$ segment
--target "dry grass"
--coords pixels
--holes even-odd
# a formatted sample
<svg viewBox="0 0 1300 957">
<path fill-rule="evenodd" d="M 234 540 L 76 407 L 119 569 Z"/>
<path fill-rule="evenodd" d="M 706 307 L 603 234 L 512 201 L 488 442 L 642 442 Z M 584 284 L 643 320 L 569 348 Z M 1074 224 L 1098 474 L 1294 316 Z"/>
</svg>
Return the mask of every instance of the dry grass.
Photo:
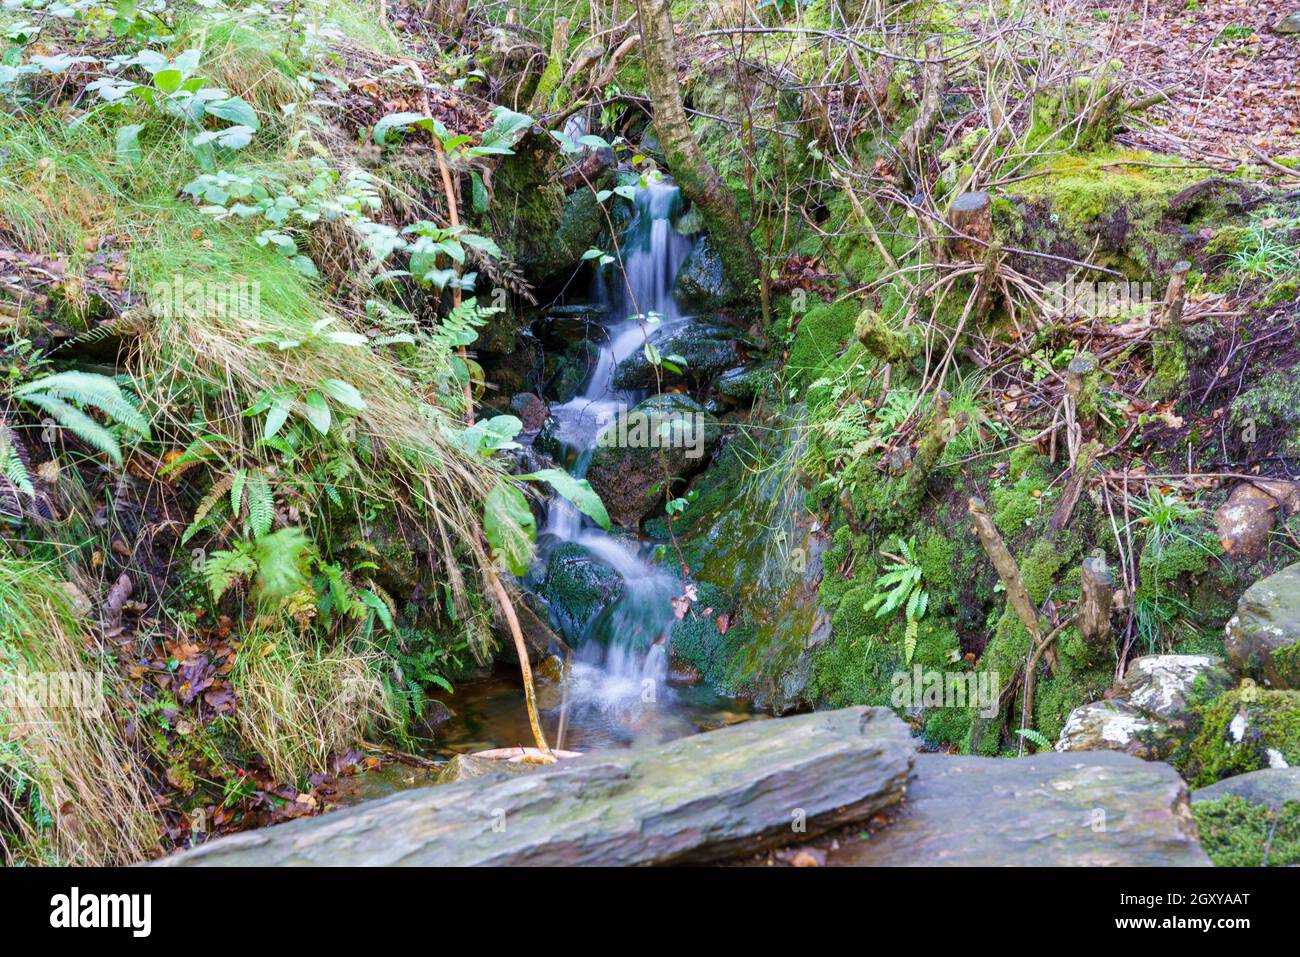
<svg viewBox="0 0 1300 957">
<path fill-rule="evenodd" d="M 7 863 L 41 863 L 123 865 L 144 859 L 158 850 L 161 835 L 144 779 L 113 712 L 115 675 L 106 667 L 102 678 L 91 659 L 89 632 L 56 568 L 21 559 L 0 557 L 0 691 L 0 747 L 0 841 Z M 102 679 L 105 698 L 100 708 L 86 707 L 89 698 L 57 700 L 36 692 L 18 697 L 20 682 L 33 692 L 32 677 L 38 674 L 82 677 L 97 685 Z"/>
</svg>

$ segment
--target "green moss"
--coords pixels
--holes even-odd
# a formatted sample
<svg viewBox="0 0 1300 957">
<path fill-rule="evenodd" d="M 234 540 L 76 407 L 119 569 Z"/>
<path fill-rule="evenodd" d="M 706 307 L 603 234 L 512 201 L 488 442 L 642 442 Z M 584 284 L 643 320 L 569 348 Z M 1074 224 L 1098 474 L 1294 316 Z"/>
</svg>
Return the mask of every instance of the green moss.
<svg viewBox="0 0 1300 957">
<path fill-rule="evenodd" d="M 1192 806 L 1201 844 L 1217 867 L 1291 866 L 1300 864 L 1300 802 L 1288 801 L 1278 810 L 1252 803 L 1238 796 L 1232 795 L 1216 800 L 1195 802 Z"/>
<path fill-rule="evenodd" d="M 1018 538 L 1024 533 L 1026 528 L 1034 526 L 1042 517 L 1044 511 L 1042 497 L 1048 485 L 1042 466 L 1037 464 L 1033 467 L 1025 470 L 1012 484 L 994 488 L 990 494 L 990 501 L 994 523 L 1003 534 L 1011 538 Z"/>
<path fill-rule="evenodd" d="M 1173 763 L 1194 787 L 1206 786 L 1224 778 L 1271 766 L 1269 751 L 1276 751 L 1291 767 L 1300 764 L 1300 692 L 1263 690 L 1249 684 L 1219 696 L 1200 709 L 1201 731 L 1190 745 L 1174 756 Z"/>
<path fill-rule="evenodd" d="M 841 353 L 852 340 L 859 305 L 851 299 L 836 303 L 815 302 L 799 320 L 785 368 L 793 383 L 805 383 L 816 377 L 825 365 Z"/>
<path fill-rule="evenodd" d="M 1070 554 L 1057 548 L 1052 542 L 1046 539 L 1040 539 L 1034 543 L 1028 556 L 1020 560 L 1019 564 L 1022 578 L 1027 592 L 1036 606 L 1041 605 L 1047 598 L 1060 571 L 1070 560 Z"/>
</svg>

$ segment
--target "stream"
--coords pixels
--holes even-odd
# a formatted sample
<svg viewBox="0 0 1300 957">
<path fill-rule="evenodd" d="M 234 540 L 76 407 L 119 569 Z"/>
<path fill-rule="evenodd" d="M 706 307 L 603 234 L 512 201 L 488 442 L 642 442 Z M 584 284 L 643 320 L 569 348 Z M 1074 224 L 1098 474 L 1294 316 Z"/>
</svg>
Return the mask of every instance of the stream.
<svg viewBox="0 0 1300 957">
<path fill-rule="evenodd" d="M 622 595 L 579 628 L 558 628 L 574 650 L 567 682 L 538 680 L 543 728 L 552 746 L 581 751 L 663 741 L 743 720 L 751 714 L 745 703 L 721 697 L 702 687 L 684 688 L 669 685 L 668 641 L 675 618 L 671 600 L 683 590 L 676 572 L 651 560 L 654 544 L 628 532 L 605 531 L 559 496 L 549 498 L 538 538 L 538 566 L 522 584 L 534 585 L 544 577 L 546 564 L 560 546 L 576 547 L 623 579 Z M 584 478 L 600 431 L 621 412 L 650 395 L 648 391 L 616 390 L 611 383 L 618 364 L 644 347 L 647 330 L 689 324 L 694 318 L 682 314 L 672 295 L 674 281 L 693 244 L 672 227 L 681 202 L 679 188 L 665 180 L 640 186 L 634 198 L 634 215 L 619 246 L 623 262 L 597 271 L 590 299 L 601 319 L 588 328 L 588 338 L 596 348 L 591 371 L 575 397 L 549 406 L 570 473 Z M 518 676 L 502 675 L 492 680 L 468 684 L 440 698 L 454 716 L 435 731 L 438 751 L 462 752 L 532 743 Z"/>
</svg>

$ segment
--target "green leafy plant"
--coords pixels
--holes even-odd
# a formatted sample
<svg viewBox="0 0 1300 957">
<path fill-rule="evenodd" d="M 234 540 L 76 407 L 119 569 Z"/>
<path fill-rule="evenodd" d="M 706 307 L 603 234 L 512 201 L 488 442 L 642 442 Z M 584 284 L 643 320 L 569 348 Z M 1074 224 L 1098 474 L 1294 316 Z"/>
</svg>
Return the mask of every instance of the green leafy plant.
<svg viewBox="0 0 1300 957">
<path fill-rule="evenodd" d="M 147 438 L 150 432 L 147 420 L 111 377 L 79 371 L 69 371 L 47 375 L 12 388 L 11 394 L 16 399 L 36 407 L 53 419 L 57 425 L 68 430 L 84 443 L 104 453 L 116 464 L 122 464 L 122 452 L 117 437 L 88 414 L 86 408 L 98 410 L 114 423 L 119 424 L 140 438 Z"/>
<path fill-rule="evenodd" d="M 920 621 L 924 616 L 929 604 L 928 592 L 923 587 L 922 570 L 915 556 L 914 537 L 906 540 L 899 537 L 899 554 L 881 553 L 890 563 L 890 567 L 875 580 L 876 593 L 863 605 L 864 611 L 875 611 L 876 617 L 885 617 L 903 609 L 906 617 L 905 642 L 905 659 L 909 666 L 915 650 Z"/>
</svg>

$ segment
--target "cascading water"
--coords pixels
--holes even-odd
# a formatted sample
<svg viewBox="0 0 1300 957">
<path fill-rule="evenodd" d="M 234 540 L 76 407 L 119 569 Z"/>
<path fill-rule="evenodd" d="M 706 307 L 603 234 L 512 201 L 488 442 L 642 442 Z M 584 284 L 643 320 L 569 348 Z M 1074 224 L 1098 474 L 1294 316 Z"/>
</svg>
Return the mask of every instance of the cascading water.
<svg viewBox="0 0 1300 957">
<path fill-rule="evenodd" d="M 646 733 L 656 717 L 668 714 L 672 693 L 667 686 L 667 640 L 674 618 L 671 599 L 682 590 L 679 579 L 647 558 L 645 547 L 633 537 L 618 537 L 602 530 L 564 500 L 551 501 L 540 539 L 542 558 L 560 544 L 571 541 L 616 572 L 624 581 L 620 598 L 600 614 L 576 640 L 576 657 L 571 670 L 567 720 L 591 725 L 592 709 L 628 731 Z M 598 274 L 595 297 L 605 318 L 597 330 L 598 355 L 587 382 L 573 400 L 552 407 L 559 442 L 577 456 L 573 474 L 583 477 L 601 428 L 645 396 L 642 392 L 614 390 L 611 379 L 618 364 L 643 347 L 648 328 L 684 322 L 671 293 L 674 279 L 690 250 L 691 240 L 675 232 L 671 223 L 680 201 L 676 186 L 655 181 L 638 190 L 634 199 L 635 215 L 621 245 L 622 267 Z"/>
<path fill-rule="evenodd" d="M 538 542 L 539 564 L 522 584 L 526 587 L 542 585 L 552 562 L 580 557 L 619 579 L 618 596 L 590 620 L 572 621 L 565 608 L 551 607 L 574 654 L 565 684 L 539 681 L 541 719 L 552 746 L 583 750 L 674 738 L 743 718 L 750 709 L 700 688 L 673 688 L 668 683 L 668 639 L 675 620 L 673 601 L 683 586 L 673 571 L 652 561 L 652 546 L 629 532 L 606 532 L 558 496 L 549 500 Z M 590 373 L 572 400 L 550 404 L 551 428 L 573 475 L 584 478 L 602 428 L 647 396 L 646 392 L 614 389 L 614 372 L 620 362 L 644 348 L 647 333 L 694 321 L 681 313 L 672 296 L 673 283 L 693 244 L 673 228 L 681 197 L 671 183 L 653 182 L 639 188 L 634 198 L 634 214 L 619 245 L 621 259 L 596 276 L 591 302 L 599 316 L 585 334 L 595 347 Z M 436 732 L 441 747 L 454 752 L 532 743 L 517 679 L 512 676 L 462 688 L 448 700 L 456 719 Z"/>
</svg>

